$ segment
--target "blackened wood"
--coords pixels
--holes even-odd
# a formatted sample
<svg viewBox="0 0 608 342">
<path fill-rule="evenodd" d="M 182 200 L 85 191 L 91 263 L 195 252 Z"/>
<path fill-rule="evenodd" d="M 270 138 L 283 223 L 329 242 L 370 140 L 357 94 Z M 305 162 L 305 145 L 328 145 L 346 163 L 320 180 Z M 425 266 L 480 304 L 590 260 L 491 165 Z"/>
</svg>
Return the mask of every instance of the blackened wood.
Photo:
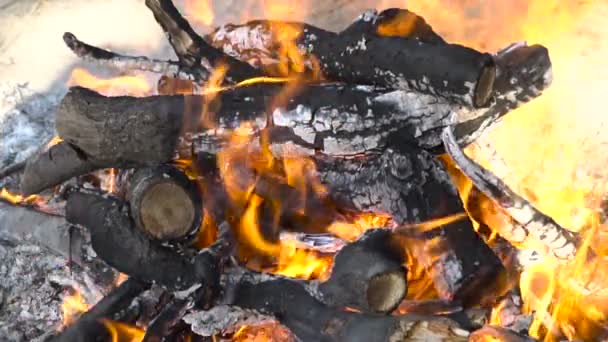
<svg viewBox="0 0 608 342">
<path fill-rule="evenodd" d="M 26 165 L 26 160 L 19 162 L 0 169 L 0 180 L 1 180 L 6 177 L 10 176 L 15 173 L 20 172 L 24 170 Z"/>
<path fill-rule="evenodd" d="M 78 175 L 92 171 L 98 167 L 93 161 L 89 160 L 85 154 L 73 145 L 67 142 L 63 141 L 39 152 L 27 160 L 20 184 L 21 192 L 27 195 L 39 192 L 43 190 L 58 184 L 57 180 L 66 180 Z"/>
<path fill-rule="evenodd" d="M 170 43 L 175 51 L 181 65 L 185 68 L 197 69 L 204 68 L 210 73 L 215 66 L 224 65 L 228 67 L 226 75 L 227 81 L 236 82 L 262 75 L 259 71 L 248 64 L 232 57 L 213 47 L 207 43 L 195 32 L 187 21 L 181 15 L 171 0 L 146 0 L 146 5 L 152 12 L 156 20 L 164 30 Z"/>
<path fill-rule="evenodd" d="M 575 256 L 581 239 L 577 234 L 562 227 L 551 218 L 538 210 L 529 202 L 517 194 L 507 185 L 503 181 L 468 157 L 459 146 L 451 128 L 447 127 L 444 131 L 442 137 L 446 151 L 455 163 L 476 187 L 503 209 L 530 234 L 538 238 L 540 242 L 546 245 L 550 252 L 563 261 L 571 260 Z"/>
<path fill-rule="evenodd" d="M 91 232 L 91 244 L 98 256 L 111 266 L 135 279 L 157 283 L 172 289 L 184 290 L 196 285 L 205 288 L 210 293 L 216 290 L 219 276 L 219 257 L 209 250 L 204 250 L 192 257 L 181 254 L 174 250 L 164 246 L 159 242 L 151 240 L 137 229 L 129 215 L 128 207 L 122 202 L 108 196 L 78 192 L 70 193 L 66 205 L 66 218 L 68 222 L 86 227 Z"/>
<path fill-rule="evenodd" d="M 340 208 L 351 208 L 357 212 L 369 212 L 390 215 L 396 225 L 422 223 L 464 213 L 464 209 L 456 189 L 444 167 L 434 156 L 420 149 L 410 147 L 398 149 L 388 148 L 380 154 L 341 159 L 316 156 L 318 174 L 321 182 L 327 186 L 329 192 Z M 497 275 L 504 270 L 499 259 L 475 231 L 469 217 L 452 222 L 448 222 L 420 235 L 413 241 L 408 241 L 407 247 L 420 264 L 427 268 L 434 281 L 435 287 L 441 298 L 448 300 L 472 300 L 497 279 Z M 412 233 L 419 232 L 415 226 L 410 229 Z"/>
<path fill-rule="evenodd" d="M 202 221 L 202 211 L 203 205 L 199 190 L 196 184 L 190 180 L 182 171 L 171 165 L 162 165 L 158 167 L 138 169 L 132 176 L 127 197 L 130 204 L 131 214 L 136 226 L 152 238 L 164 241 L 172 241 L 187 240 L 197 234 Z"/>
<path fill-rule="evenodd" d="M 129 278 L 108 294 L 90 309 L 79 317 L 78 321 L 61 332 L 58 336 L 54 337 L 51 341 L 56 342 L 103 341 L 110 337 L 102 320 L 114 320 L 121 318 L 116 316 L 129 307 L 135 298 L 149 287 L 149 284 L 137 280 L 132 278 Z"/>
<path fill-rule="evenodd" d="M 152 72 L 188 80 L 192 80 L 200 83 L 206 81 L 210 75 L 208 70 L 200 68 L 181 68 L 180 64 L 174 61 L 167 61 L 151 59 L 144 56 L 131 56 L 123 55 L 94 46 L 88 44 L 81 41 L 72 33 L 66 32 L 63 37 L 65 44 L 79 57 L 85 61 L 115 68 L 122 72 L 143 71 Z"/>
<path fill-rule="evenodd" d="M 393 311 L 403 299 L 407 293 L 407 270 L 403 265 L 403 252 L 389 229 L 375 229 L 367 232 L 356 241 L 342 248 L 335 257 L 330 278 L 326 281 L 320 284 L 319 289 L 326 304 L 337 308 L 351 307 L 365 312 L 382 313 L 388 313 Z"/>
<path fill-rule="evenodd" d="M 301 340 L 306 341 L 399 341 L 408 338 L 412 340 L 427 340 L 432 337 L 440 341 L 466 341 L 468 334 L 449 319 L 416 315 L 384 316 L 370 314 L 349 312 L 329 307 L 314 298 L 303 285 L 295 281 L 287 279 L 281 279 L 265 276 L 257 276 L 245 275 L 231 285 L 231 304 L 246 309 L 255 310 L 275 317 Z"/>
</svg>

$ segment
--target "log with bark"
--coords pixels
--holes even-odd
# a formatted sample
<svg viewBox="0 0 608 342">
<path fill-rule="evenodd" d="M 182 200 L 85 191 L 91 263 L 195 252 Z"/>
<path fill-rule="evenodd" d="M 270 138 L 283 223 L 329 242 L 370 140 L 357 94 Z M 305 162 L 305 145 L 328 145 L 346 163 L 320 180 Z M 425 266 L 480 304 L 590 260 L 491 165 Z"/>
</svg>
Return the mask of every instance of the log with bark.
<svg viewBox="0 0 608 342">
<path fill-rule="evenodd" d="M 271 99 L 282 90 L 280 85 L 263 84 L 229 90 L 217 95 L 223 106 L 215 111 L 212 120 L 216 127 L 200 127 L 200 116 L 206 98 L 202 96 L 160 96 L 145 98 L 118 97 L 108 98 L 81 88 L 72 88 L 62 102 L 57 114 L 57 129 L 61 137 L 85 153 L 81 155 L 99 167 L 124 167 L 155 164 L 168 161 L 175 157 L 175 152 L 186 156 L 202 152 L 214 152 L 221 148 L 231 130 L 246 121 L 255 122 L 259 128 L 264 128 L 270 116 L 274 126 L 269 128 L 276 146 L 288 144 L 295 146 L 303 153 L 310 154 L 315 151 L 330 155 L 355 155 L 397 144 L 416 144 L 424 148 L 442 152 L 440 130 L 448 124 L 450 113 L 458 112 L 455 133 L 460 142 L 469 143 L 504 114 L 539 95 L 549 85 L 551 66 L 546 48 L 538 46 L 531 47 L 520 45 L 501 52 L 497 58 L 500 73 L 495 83 L 496 97 L 491 107 L 472 110 L 442 100 L 434 96 L 399 90 L 387 93 L 367 87 L 340 85 L 307 86 L 283 108 L 268 108 Z M 42 180 L 35 180 L 25 177 L 22 181 L 24 193 L 35 193 L 78 174 L 76 169 L 70 173 L 66 172 L 56 175 L 51 172 L 40 176 Z M 30 168 L 40 168 L 39 162 L 33 159 Z M 40 185 L 28 186 L 29 182 Z"/>
<path fill-rule="evenodd" d="M 193 182 L 180 170 L 173 166 L 167 165 L 162 165 L 154 168 L 145 168 L 137 170 L 131 178 L 129 189 L 126 198 L 130 204 L 131 215 L 137 227 L 151 237 L 158 240 L 171 241 L 187 240 L 197 235 L 202 221 L 202 210 L 203 206 L 201 196 L 197 185 Z"/>
</svg>

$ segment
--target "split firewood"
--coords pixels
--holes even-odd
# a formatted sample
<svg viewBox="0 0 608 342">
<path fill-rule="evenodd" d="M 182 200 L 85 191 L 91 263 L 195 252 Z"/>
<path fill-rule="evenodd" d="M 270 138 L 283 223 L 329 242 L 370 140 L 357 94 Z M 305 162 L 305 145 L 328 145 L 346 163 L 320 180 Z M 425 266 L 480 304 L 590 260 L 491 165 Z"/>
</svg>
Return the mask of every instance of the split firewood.
<svg viewBox="0 0 608 342">
<path fill-rule="evenodd" d="M 146 0 L 146 5 L 152 12 L 156 20 L 164 30 L 170 43 L 178 57 L 180 66 L 186 70 L 191 69 L 195 70 L 203 68 L 209 72 L 220 65 L 228 67 L 226 75 L 226 82 L 236 83 L 243 80 L 262 75 L 259 71 L 248 64 L 232 57 L 206 43 L 205 40 L 196 33 L 170 0 Z"/>
<path fill-rule="evenodd" d="M 91 245 L 94 250 L 105 262 L 119 271 L 129 275 L 134 278 L 149 282 L 154 282 L 175 290 L 184 290 L 193 287 L 203 287 L 210 296 L 218 287 L 220 263 L 223 259 L 222 253 L 218 253 L 215 249 L 226 250 L 221 239 L 216 243 L 217 247 L 205 249 L 191 257 L 165 246 L 160 242 L 149 238 L 135 227 L 124 202 L 114 198 L 91 193 L 73 192 L 68 195 L 66 207 L 66 218 L 68 222 L 84 226 L 91 234 Z"/>
<path fill-rule="evenodd" d="M 545 245 L 558 259 L 566 261 L 573 258 L 576 254 L 580 238 L 573 232 L 562 227 L 551 218 L 538 210 L 529 202 L 517 194 L 500 179 L 468 157 L 459 146 L 451 128 L 447 127 L 443 132 L 442 137 L 446 151 L 466 176 L 470 178 L 475 186 L 498 205 L 525 229 L 527 233 L 532 235 Z"/>
<path fill-rule="evenodd" d="M 129 278 L 105 296 L 100 301 L 79 317 L 78 321 L 64 330 L 58 335 L 51 339 L 52 342 L 71 342 L 90 341 L 99 340 L 101 336 L 106 339 L 110 338 L 109 333 L 103 322 L 105 320 L 121 320 L 120 316 L 131 304 L 134 299 L 148 288 L 149 284 L 137 280 L 132 278 Z"/>
<path fill-rule="evenodd" d="M 137 227 L 152 238 L 163 241 L 171 241 L 186 240 L 196 235 L 202 222 L 202 200 L 197 185 L 193 182 L 181 171 L 175 167 L 166 165 L 153 168 L 146 168 L 137 170 L 130 180 L 130 185 L 126 198 L 130 204 L 131 215 Z"/>
</svg>

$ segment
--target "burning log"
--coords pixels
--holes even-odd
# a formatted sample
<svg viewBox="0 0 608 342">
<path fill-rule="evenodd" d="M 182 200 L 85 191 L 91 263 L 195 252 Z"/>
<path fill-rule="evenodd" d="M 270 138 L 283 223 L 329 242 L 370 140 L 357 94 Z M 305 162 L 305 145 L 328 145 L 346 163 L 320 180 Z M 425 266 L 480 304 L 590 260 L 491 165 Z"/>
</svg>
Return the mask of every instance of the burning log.
<svg viewBox="0 0 608 342">
<path fill-rule="evenodd" d="M 189 180 L 187 176 L 177 168 L 167 165 L 163 165 L 155 168 L 146 168 L 136 171 L 131 179 L 127 199 L 130 204 L 131 215 L 137 227 L 152 238 L 164 241 L 175 241 L 188 239 L 198 232 L 202 219 L 202 200 L 196 184 Z"/>
<path fill-rule="evenodd" d="M 181 15 L 171 0 L 146 0 L 146 5 L 152 12 L 155 18 L 165 32 L 169 41 L 178 57 L 180 66 L 185 69 L 204 70 L 209 72 L 214 68 L 223 65 L 228 67 L 226 77 L 229 82 L 236 83 L 243 80 L 258 76 L 262 76 L 260 72 L 246 63 L 240 61 L 228 55 L 206 43 L 203 38 L 198 35 Z"/>
<path fill-rule="evenodd" d="M 91 244 L 96 253 L 107 263 L 121 272 L 129 275 L 134 278 L 149 282 L 155 282 L 172 289 L 183 290 L 196 286 L 202 286 L 210 296 L 217 289 L 219 278 L 219 264 L 222 259 L 220 254 L 211 249 L 206 249 L 192 257 L 186 256 L 147 237 L 134 226 L 124 203 L 108 196 L 78 192 L 74 192 L 68 195 L 66 207 L 66 218 L 68 222 L 86 227 L 91 232 Z M 218 240 L 219 246 L 222 246 L 222 240 Z"/>
<path fill-rule="evenodd" d="M 226 281 L 231 305 L 248 310 L 252 310 L 278 318 L 279 322 L 289 328 L 302 341 L 395 341 L 407 338 L 414 340 L 422 340 L 435 339 L 445 341 L 467 341 L 468 332 L 458 327 L 456 323 L 446 318 L 433 317 L 417 315 L 381 316 L 365 313 L 348 312 L 338 308 L 328 307 L 318 300 L 301 284 L 292 280 L 257 274 L 245 271 L 227 275 Z M 192 315 L 187 321 L 195 323 Z"/>
<path fill-rule="evenodd" d="M 460 148 L 451 128 L 447 127 L 442 134 L 445 149 L 455 163 L 477 188 L 501 207 L 530 234 L 534 236 L 550 250 L 557 258 L 565 261 L 573 258 L 576 254 L 580 238 L 574 233 L 560 226 L 550 217 L 542 213 L 526 200 L 511 189 L 501 180 L 469 158 Z"/>
<path fill-rule="evenodd" d="M 90 172 L 100 167 L 90 160 L 76 147 L 64 141 L 54 145 L 36 154 L 28 160 L 21 178 L 21 191 L 26 194 L 33 194 L 58 184 L 57 179 L 67 180 L 75 176 Z"/>
<path fill-rule="evenodd" d="M 327 305 L 338 308 L 349 307 L 366 312 L 377 313 L 388 313 L 393 311 L 407 294 L 406 271 L 403 265 L 403 257 L 396 241 L 390 230 L 376 229 L 367 232 L 355 242 L 343 247 L 335 258 L 330 278 L 319 285 L 322 301 Z"/>
<path fill-rule="evenodd" d="M 116 288 L 109 293 L 95 305 L 81 316 L 77 322 L 64 330 L 57 336 L 51 339 L 52 342 L 68 342 L 91 341 L 103 340 L 103 337 L 109 338 L 108 332 L 102 320 L 115 320 L 130 306 L 134 298 L 136 297 L 148 288 L 149 284 L 137 280 L 132 278 L 129 278 Z"/>
<path fill-rule="evenodd" d="M 414 148 L 403 147 L 402 149 L 389 148 L 381 154 L 347 159 L 317 157 L 317 166 L 320 180 L 328 186 L 330 195 L 338 202 L 339 207 L 350 208 L 360 212 L 372 212 L 389 214 L 397 225 L 405 225 L 399 229 L 400 234 L 412 239 L 407 244 L 408 248 L 425 268 L 429 270 L 440 298 L 451 300 L 468 300 L 480 294 L 480 287 L 488 287 L 504 269 L 500 261 L 493 252 L 477 234 L 473 228 L 471 221 L 463 214 L 464 210 L 456 189 L 450 179 L 442 164 L 428 152 Z"/>
</svg>

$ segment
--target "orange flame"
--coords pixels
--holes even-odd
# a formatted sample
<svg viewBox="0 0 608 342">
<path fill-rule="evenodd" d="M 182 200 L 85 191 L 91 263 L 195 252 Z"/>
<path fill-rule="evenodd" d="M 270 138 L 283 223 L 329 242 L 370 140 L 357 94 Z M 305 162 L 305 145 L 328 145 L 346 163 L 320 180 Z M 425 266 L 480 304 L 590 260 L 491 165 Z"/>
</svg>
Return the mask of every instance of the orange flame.
<svg viewBox="0 0 608 342">
<path fill-rule="evenodd" d="M 14 194 L 10 192 L 5 188 L 0 189 L 0 198 L 12 204 L 17 205 L 35 205 L 33 206 L 43 205 L 46 203 L 46 199 L 41 196 L 37 195 L 33 195 L 25 196 L 18 194 Z"/>
<path fill-rule="evenodd" d="M 142 76 L 123 76 L 107 79 L 102 79 L 95 76 L 86 70 L 80 68 L 76 68 L 72 72 L 69 82 L 69 86 L 82 86 L 96 91 L 107 96 L 118 96 L 122 95 L 139 96 L 147 96 L 152 94 L 152 88 L 146 79 Z"/>
<path fill-rule="evenodd" d="M 184 4 L 186 11 L 188 15 L 188 19 L 196 24 L 201 24 L 207 26 L 213 25 L 214 17 L 213 6 L 210 0 L 187 0 Z"/>
<path fill-rule="evenodd" d="M 145 335 L 145 331 L 143 329 L 120 322 L 103 319 L 102 321 L 106 328 L 109 332 L 111 337 L 111 342 L 139 342 L 143 341 Z"/>
</svg>

